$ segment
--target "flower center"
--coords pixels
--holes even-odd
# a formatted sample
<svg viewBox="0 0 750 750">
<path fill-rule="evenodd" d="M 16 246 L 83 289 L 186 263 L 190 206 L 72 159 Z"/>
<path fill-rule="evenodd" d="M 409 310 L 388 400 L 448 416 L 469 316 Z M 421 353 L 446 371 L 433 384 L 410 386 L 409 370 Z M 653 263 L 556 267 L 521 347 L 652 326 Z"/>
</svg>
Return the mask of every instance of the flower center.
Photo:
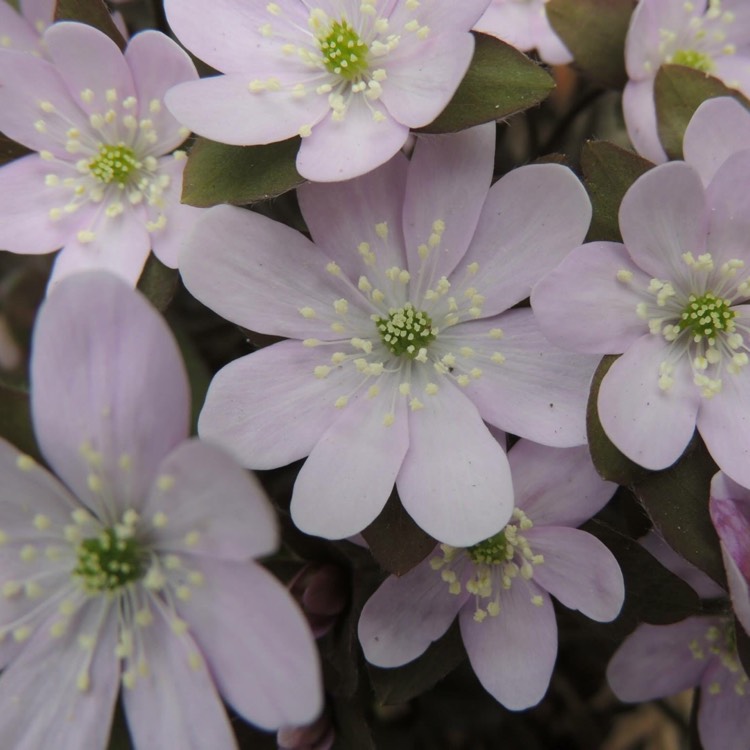
<svg viewBox="0 0 750 750">
<path fill-rule="evenodd" d="M 688 302 L 677 325 L 680 331 L 688 329 L 694 334 L 694 339 L 697 343 L 704 338 L 713 339 L 717 332 L 732 332 L 736 329 L 733 320 L 737 313 L 730 307 L 731 303 L 726 299 L 717 296 L 711 292 L 707 292 L 699 296 L 692 294 L 688 297 Z"/>
<path fill-rule="evenodd" d="M 319 44 L 323 57 L 324 65 L 330 72 L 350 81 L 362 75 L 369 67 L 368 60 L 369 48 L 359 35 L 352 27 L 346 19 L 339 21 L 333 21 L 330 26 L 326 35 L 319 38 Z"/>
<path fill-rule="evenodd" d="M 474 563 L 479 564 L 493 565 L 507 562 L 514 555 L 514 550 L 506 538 L 505 528 L 497 534 L 484 541 L 467 548 L 467 553 Z"/>
<path fill-rule="evenodd" d="M 131 148 L 123 145 L 111 145 L 105 144 L 100 146 L 98 155 L 92 158 L 88 165 L 90 173 L 100 182 L 106 184 L 113 182 L 125 185 L 133 172 L 141 166 Z"/>
<path fill-rule="evenodd" d="M 682 50 L 677 50 L 672 56 L 671 63 L 686 66 L 700 71 L 706 73 L 711 73 L 715 68 L 714 62 L 710 55 L 693 49 L 686 49 Z"/>
<path fill-rule="evenodd" d="M 398 356 L 405 355 L 415 359 L 423 349 L 436 338 L 437 332 L 433 327 L 431 318 L 421 310 L 416 310 L 411 303 L 407 302 L 403 307 L 390 309 L 388 317 L 375 316 L 374 321 L 378 331 L 385 346 L 394 354 Z"/>
<path fill-rule="evenodd" d="M 144 562 L 141 548 L 131 536 L 131 527 L 118 527 L 105 529 L 96 537 L 88 538 L 81 541 L 77 549 L 78 562 L 73 574 L 82 579 L 84 588 L 89 594 L 116 591 L 141 578 L 144 571 Z"/>
</svg>

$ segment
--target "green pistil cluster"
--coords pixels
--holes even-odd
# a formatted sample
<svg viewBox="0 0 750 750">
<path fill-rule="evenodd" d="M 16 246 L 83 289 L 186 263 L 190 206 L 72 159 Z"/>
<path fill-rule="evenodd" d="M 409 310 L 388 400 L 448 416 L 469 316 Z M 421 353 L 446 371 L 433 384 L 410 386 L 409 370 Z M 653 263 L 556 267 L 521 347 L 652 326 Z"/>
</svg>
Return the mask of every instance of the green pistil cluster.
<svg viewBox="0 0 750 750">
<path fill-rule="evenodd" d="M 321 51 L 324 57 L 324 64 L 329 71 L 348 80 L 352 80 L 363 74 L 368 68 L 368 46 L 346 20 L 332 22 L 328 34 L 319 41 Z"/>
<path fill-rule="evenodd" d="M 99 147 L 99 154 L 89 162 L 89 171 L 99 181 L 106 184 L 114 182 L 124 185 L 129 179 L 131 175 L 139 166 L 134 152 L 131 148 L 121 145 L 105 145 Z"/>
<path fill-rule="evenodd" d="M 437 337 L 433 328 L 431 319 L 426 313 L 415 309 L 411 303 L 406 303 L 403 307 L 396 309 L 390 309 L 388 318 L 380 317 L 375 318 L 375 324 L 386 347 L 396 356 L 405 355 L 414 358 L 418 356 L 420 349 L 424 348 Z"/>
<path fill-rule="evenodd" d="M 708 292 L 700 296 L 690 295 L 688 304 L 682 313 L 678 326 L 681 331 L 689 329 L 699 341 L 704 337 L 710 339 L 714 338 L 717 332 L 733 332 L 735 327 L 733 321 L 737 313 L 730 308 L 730 302 L 725 299 L 716 297 L 713 293 Z"/>
<path fill-rule="evenodd" d="M 699 51 L 698 50 L 679 50 L 674 53 L 671 62 L 674 64 L 686 66 L 700 71 L 706 73 L 712 73 L 715 67 L 712 58 L 708 55 Z"/>
<path fill-rule="evenodd" d="M 131 538 L 124 539 L 118 536 L 114 529 L 110 528 L 104 530 L 99 536 L 83 540 L 77 549 L 78 563 L 73 573 L 82 579 L 85 590 L 90 593 L 99 593 L 107 591 L 115 591 L 141 578 L 144 568 L 142 553 L 137 543 Z"/>
<path fill-rule="evenodd" d="M 497 534 L 479 543 L 467 548 L 467 552 L 474 563 L 490 565 L 499 564 L 507 562 L 509 558 L 508 552 L 512 550 L 506 538 L 504 529 Z"/>
</svg>

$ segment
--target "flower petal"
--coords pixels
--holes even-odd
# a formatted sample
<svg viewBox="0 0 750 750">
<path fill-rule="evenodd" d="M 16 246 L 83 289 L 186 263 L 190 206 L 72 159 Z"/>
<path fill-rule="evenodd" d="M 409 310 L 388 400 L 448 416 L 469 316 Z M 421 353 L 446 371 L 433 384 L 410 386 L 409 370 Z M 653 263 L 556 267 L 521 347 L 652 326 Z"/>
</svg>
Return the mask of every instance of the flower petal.
<svg viewBox="0 0 750 750">
<path fill-rule="evenodd" d="M 0 27 L 3 31 L 3 49 L 8 50 L 28 52 L 36 50 L 39 42 L 39 35 L 30 21 L 22 16 L 14 7 L 7 3 L 0 3 Z"/>
<path fill-rule="evenodd" d="M 334 367 L 326 378 L 315 377 L 314 369 L 329 360 L 315 348 L 305 348 L 300 342 L 290 341 L 276 344 L 234 361 L 220 370 L 211 382 L 198 424 L 200 437 L 220 444 L 248 468 L 267 469 L 285 465 L 307 456 L 340 413 L 334 406 L 337 397 L 356 388 L 359 376 L 353 368 Z"/>
<path fill-rule="evenodd" d="M 643 300 L 638 291 L 648 287 L 651 277 L 635 265 L 622 244 L 609 242 L 592 242 L 576 248 L 552 271 L 536 284 L 531 295 L 532 308 L 543 332 L 551 342 L 570 350 L 591 353 L 621 353 L 648 330 L 646 322 L 636 314 L 636 305 Z"/>
<path fill-rule="evenodd" d="M 460 613 L 460 624 L 462 636 L 471 665 L 483 687 L 509 710 L 522 710 L 535 705 L 542 699 L 548 687 L 557 654 L 557 629 L 553 605 L 547 594 L 530 582 L 517 580 L 508 590 L 501 591 L 499 615 L 486 617 L 481 623 L 473 619 L 473 606 L 465 606 Z M 541 607 L 532 603 L 531 596 L 541 596 Z"/>
<path fill-rule="evenodd" d="M 388 577 L 366 603 L 359 618 L 358 635 L 366 660 L 379 667 L 396 667 L 407 663 L 424 653 L 431 643 L 439 639 L 447 630 L 469 595 L 464 587 L 459 595 L 450 593 L 446 582 L 442 579 L 440 571 L 432 568 L 430 556 L 404 575 Z"/>
<path fill-rule="evenodd" d="M 200 653 L 188 634 L 177 637 L 166 622 L 163 615 L 158 612 L 150 626 L 139 631 L 142 653 L 149 669 L 148 676 L 138 676 L 134 686 L 123 691 L 123 701 L 131 737 L 138 750 L 162 750 L 170 746 L 184 750 L 203 750 L 207 748 L 237 748 L 236 739 L 210 673 L 203 664 L 197 668 L 189 663 L 190 655 L 196 664 Z"/>
<path fill-rule="evenodd" d="M 515 504 L 526 513 L 536 526 L 578 526 L 601 510 L 617 489 L 617 485 L 603 480 L 594 467 L 587 446 L 567 448 L 554 448 L 541 445 L 521 438 L 508 453 L 515 494 Z"/>
<path fill-rule="evenodd" d="M 635 149 L 640 155 L 657 164 L 665 162 L 668 158 L 658 135 L 654 94 L 654 78 L 650 77 L 644 80 L 637 80 L 631 79 L 626 85 L 623 91 L 622 104 L 625 122 L 629 138 Z"/>
<path fill-rule="evenodd" d="M 685 160 L 698 171 L 705 185 L 710 183 L 719 167 L 733 154 L 747 148 L 750 143 L 750 114 L 741 104 L 731 97 L 719 97 L 706 100 L 698 107 L 690 121 L 684 134 L 683 149 Z"/>
<path fill-rule="evenodd" d="M 672 384 L 666 392 L 659 387 L 661 364 L 670 360 L 668 345 L 660 335 L 646 334 L 632 345 L 610 368 L 601 383 L 597 406 L 600 420 L 608 436 L 624 454 L 646 468 L 657 470 L 666 468 L 677 460 L 686 447 L 694 432 L 698 409 L 702 406 L 700 393 L 693 383 L 688 362 L 680 360 L 675 363 Z"/>
<path fill-rule="evenodd" d="M 345 538 L 361 531 L 377 517 L 389 497 L 409 444 L 409 425 L 407 421 L 405 400 L 398 397 L 393 408 L 393 424 L 385 425 L 386 408 L 380 407 L 380 402 L 360 396 L 351 401 L 316 444 L 300 472 L 295 483 L 291 505 L 292 520 L 299 528 L 307 533 L 331 539 Z M 391 376 L 380 386 L 385 394 L 394 393 L 399 386 L 395 376 Z"/>
<path fill-rule="evenodd" d="M 568 608 L 578 610 L 590 618 L 600 622 L 612 621 L 620 612 L 625 596 L 623 577 L 617 561 L 607 547 L 592 535 L 580 530 L 564 527 L 539 527 L 535 526 L 524 533 L 534 553 L 544 555 L 544 563 L 534 567 L 534 581 L 550 593 Z"/>
<path fill-rule="evenodd" d="M 535 47 L 536 41 L 532 32 L 529 3 L 508 2 L 504 0 L 492 0 L 486 11 L 473 28 L 476 31 L 493 36 L 523 51 L 529 51 Z"/>
<path fill-rule="evenodd" d="M 245 559 L 263 556 L 275 551 L 278 544 L 278 535 L 275 516 L 266 495 L 257 479 L 244 470 L 224 452 L 211 445 L 192 439 L 181 444 L 159 465 L 157 479 L 143 507 L 142 516 L 151 517 L 160 512 L 165 514 L 168 520 L 166 526 L 154 533 L 154 544 L 157 549 L 201 554 L 223 559 Z M 193 542 L 188 535 L 197 531 L 199 535 L 198 542 Z"/>
<path fill-rule="evenodd" d="M 421 24 L 428 25 L 432 33 L 446 29 L 469 29 L 480 18 L 487 7 L 489 0 L 463 0 L 459 3 L 446 3 L 433 1 L 428 3 L 421 3 L 416 14 Z M 399 27 L 415 16 L 415 10 L 409 3 L 398 2 L 389 19 L 393 27 Z"/>
<path fill-rule="evenodd" d="M 590 381 L 600 358 L 594 356 L 570 353 L 551 345 L 542 333 L 531 311 L 527 309 L 517 309 L 496 317 L 461 323 L 454 328 L 456 338 L 474 350 L 482 375 L 467 386 L 464 391 L 477 407 L 483 419 L 506 431 L 544 444 L 565 447 L 586 443 L 585 413 Z M 499 328 L 504 332 L 501 339 L 494 339 L 492 331 Z M 505 360 L 498 365 L 492 357 L 499 353 Z"/>
<path fill-rule="evenodd" d="M 204 574 L 205 585 L 194 588 L 189 601 L 178 601 L 177 608 L 206 659 L 207 665 L 221 693 L 236 710 L 261 728 L 269 729 L 287 725 L 301 725 L 313 721 L 323 708 L 320 667 L 314 641 L 304 618 L 284 587 L 258 564 L 211 560 L 205 557 L 195 557 L 191 565 Z"/>
<path fill-rule="evenodd" d="M 406 240 L 408 267 L 415 282 L 420 284 L 423 275 L 425 284 L 435 283 L 441 276 L 449 276 L 466 252 L 474 234 L 491 183 L 495 143 L 495 124 L 491 123 L 446 136 L 419 136 L 410 162 L 403 213 L 404 233 Z M 430 248 L 427 260 L 421 259 L 418 249 L 421 245 Z M 442 232 L 435 227 L 438 221 L 444 225 Z M 430 243 L 433 236 L 439 241 L 434 246 Z M 412 299 L 417 300 L 419 295 L 413 294 Z"/>
<path fill-rule="evenodd" d="M 473 405 L 452 383 L 444 379 L 438 394 L 425 396 L 424 407 L 409 413 L 409 448 L 397 479 L 398 491 L 404 507 L 420 527 L 436 539 L 458 547 L 466 547 L 484 540 L 501 529 L 509 519 L 513 504 L 513 488 L 506 456 L 502 448 L 490 434 Z"/>
<path fill-rule="evenodd" d="M 495 315 L 506 310 L 529 296 L 532 286 L 584 240 L 591 219 L 591 203 L 582 185 L 569 168 L 554 164 L 523 166 L 508 173 L 492 186 L 481 214 L 476 233 L 458 271 L 478 262 L 477 288 L 486 299 L 482 307 L 483 316 Z"/>
<path fill-rule="evenodd" d="M 110 274 L 90 273 L 70 277 L 49 294 L 39 311 L 34 335 L 31 364 L 33 422 L 41 450 L 51 466 L 79 498 L 109 519 L 114 509 L 106 499 L 114 496 L 117 509 L 138 508 L 162 458 L 188 434 L 189 398 L 187 379 L 178 348 L 165 322 L 141 295 Z"/>
</svg>

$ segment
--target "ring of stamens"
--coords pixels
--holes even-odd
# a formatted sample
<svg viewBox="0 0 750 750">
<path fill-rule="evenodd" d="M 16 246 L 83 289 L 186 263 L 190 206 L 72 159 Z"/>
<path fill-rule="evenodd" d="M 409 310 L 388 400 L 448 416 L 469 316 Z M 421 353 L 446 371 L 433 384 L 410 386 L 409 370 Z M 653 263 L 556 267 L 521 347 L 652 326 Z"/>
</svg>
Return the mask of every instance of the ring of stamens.
<svg viewBox="0 0 750 750">
<path fill-rule="evenodd" d="M 368 70 L 369 64 L 368 60 L 369 50 L 367 45 L 345 18 L 340 21 L 334 20 L 331 24 L 326 34 L 318 37 L 319 46 L 323 56 L 323 63 L 330 72 L 350 81 L 356 79 Z"/>
<path fill-rule="evenodd" d="M 116 591 L 140 579 L 144 572 L 144 562 L 142 550 L 136 541 L 128 535 L 129 527 L 105 528 L 98 536 L 85 539 L 77 546 L 77 564 L 72 574 L 81 579 L 84 590 L 90 594 Z"/>
<path fill-rule="evenodd" d="M 393 354 L 399 356 L 404 355 L 414 358 L 436 338 L 437 332 L 429 316 L 422 311 L 416 309 L 408 302 L 400 308 L 390 308 L 388 317 L 375 316 L 373 320 L 384 344 Z"/>
<path fill-rule="evenodd" d="M 711 342 L 717 332 L 733 333 L 735 329 L 733 321 L 737 313 L 731 309 L 729 300 L 717 296 L 711 292 L 707 292 L 699 296 L 692 294 L 688 297 L 688 303 L 685 307 L 678 325 L 680 331 L 689 329 L 693 332 L 695 343 L 699 342 L 705 337 Z"/>
<path fill-rule="evenodd" d="M 115 145 L 103 144 L 99 147 L 99 153 L 89 161 L 88 166 L 90 174 L 100 182 L 106 184 L 113 182 L 123 185 L 127 183 L 134 171 L 136 171 L 142 166 L 132 149 L 122 144 Z"/>
</svg>

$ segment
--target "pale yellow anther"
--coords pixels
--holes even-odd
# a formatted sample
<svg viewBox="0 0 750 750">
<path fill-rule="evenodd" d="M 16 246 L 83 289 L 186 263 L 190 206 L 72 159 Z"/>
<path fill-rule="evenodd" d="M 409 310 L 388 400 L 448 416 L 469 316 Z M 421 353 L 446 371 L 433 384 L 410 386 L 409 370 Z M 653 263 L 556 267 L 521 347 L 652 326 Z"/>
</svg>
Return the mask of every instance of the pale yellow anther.
<svg viewBox="0 0 750 750">
<path fill-rule="evenodd" d="M 19 556 L 22 561 L 27 562 L 33 562 L 37 557 L 37 550 L 35 546 L 31 544 L 25 544 L 19 552 Z"/>
<path fill-rule="evenodd" d="M 378 237 L 384 240 L 388 238 L 388 226 L 387 222 L 382 222 L 375 225 L 375 230 Z"/>
<path fill-rule="evenodd" d="M 338 397 L 334 403 L 334 407 L 339 409 L 343 408 L 347 405 L 349 400 L 347 396 L 343 395 Z"/>
<path fill-rule="evenodd" d="M 185 545 L 189 547 L 194 547 L 199 543 L 200 537 L 200 533 L 197 531 L 190 531 L 185 535 L 184 540 Z"/>
<path fill-rule="evenodd" d="M 389 412 L 384 415 L 382 422 L 384 426 L 388 427 L 393 425 L 395 421 L 395 414 Z"/>
<path fill-rule="evenodd" d="M 16 462 L 16 466 L 22 471 L 29 471 L 33 469 L 36 464 L 34 460 L 30 456 L 23 454 L 17 456 Z"/>
<path fill-rule="evenodd" d="M 401 383 L 399 386 L 399 391 L 401 395 L 405 396 L 410 394 L 411 390 L 411 388 L 410 383 Z"/>
<path fill-rule="evenodd" d="M 33 520 L 33 524 L 36 529 L 42 531 L 49 529 L 52 523 L 50 518 L 43 514 L 36 514 Z"/>
<path fill-rule="evenodd" d="M 331 368 L 326 365 L 319 365 L 314 368 L 313 372 L 315 377 L 319 379 L 323 379 L 327 377 L 331 372 Z"/>
<path fill-rule="evenodd" d="M 299 309 L 299 311 L 303 318 L 310 319 L 316 317 L 316 313 L 314 309 L 310 307 L 303 307 Z"/>
</svg>

